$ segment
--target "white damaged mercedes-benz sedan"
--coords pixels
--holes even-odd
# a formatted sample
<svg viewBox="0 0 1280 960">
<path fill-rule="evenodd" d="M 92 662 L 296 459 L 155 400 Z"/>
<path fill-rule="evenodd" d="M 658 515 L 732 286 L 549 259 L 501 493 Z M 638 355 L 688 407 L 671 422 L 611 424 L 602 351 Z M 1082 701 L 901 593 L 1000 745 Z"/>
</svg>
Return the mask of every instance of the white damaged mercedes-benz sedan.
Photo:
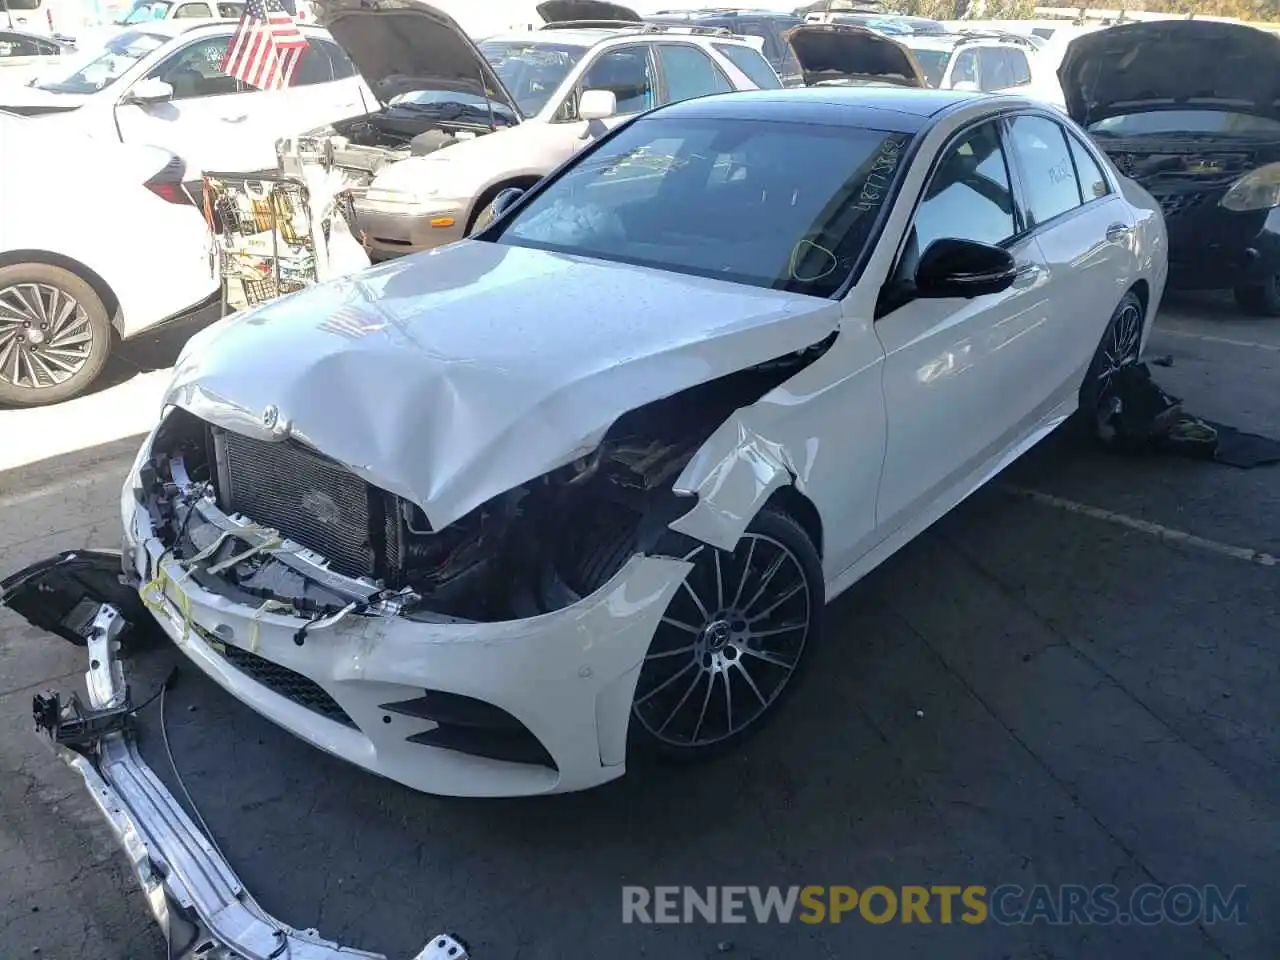
<svg viewBox="0 0 1280 960">
<path fill-rule="evenodd" d="M 822 636 L 822 608 L 1083 406 L 1093 405 L 1113 373 L 1139 356 L 1166 283 L 1166 231 L 1156 202 L 1117 171 L 1070 119 L 1028 99 L 882 87 L 775 90 L 707 97 L 658 109 L 620 126 L 528 191 L 504 194 L 494 222 L 472 238 L 303 291 L 223 320 L 194 337 L 178 362 L 162 415 L 123 486 L 124 557 L 85 551 L 54 557 L 5 580 L 2 601 L 37 625 L 89 647 L 155 621 L 197 666 L 238 699 L 315 746 L 418 790 L 451 795 L 522 795 L 586 789 L 620 776 L 636 751 L 697 758 L 738 742 L 774 715 Z"/>
</svg>

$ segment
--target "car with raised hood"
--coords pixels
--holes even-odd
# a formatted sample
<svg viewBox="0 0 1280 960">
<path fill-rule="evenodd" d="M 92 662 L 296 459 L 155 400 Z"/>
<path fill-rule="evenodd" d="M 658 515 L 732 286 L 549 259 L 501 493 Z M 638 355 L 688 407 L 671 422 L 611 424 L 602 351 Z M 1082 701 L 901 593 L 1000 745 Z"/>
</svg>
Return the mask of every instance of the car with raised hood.
<svg viewBox="0 0 1280 960">
<path fill-rule="evenodd" d="M 476 45 L 446 13 L 416 0 L 387 0 L 372 6 L 361 0 L 318 0 L 315 13 L 350 54 L 382 104 L 382 109 L 280 141 L 280 167 L 292 174 L 315 162 L 345 171 L 357 191 L 354 205 L 357 223 L 373 258 L 385 258 L 440 246 L 464 237 L 491 218 L 494 200 L 503 189 L 528 186 L 626 118 L 660 104 L 709 94 L 781 84 L 754 42 L 721 31 L 646 24 L 630 9 L 596 0 L 547 0 L 537 10 L 547 22 L 541 30 L 496 35 Z"/>
<path fill-rule="evenodd" d="M 804 84 L 808 86 L 870 86 L 885 85 L 923 88 L 928 86 L 924 73 L 908 49 L 894 39 L 867 27 L 834 23 L 806 23 L 788 30 L 785 40 L 799 65 Z"/>
<path fill-rule="evenodd" d="M 1117 174 L 1069 118 L 1029 99 L 886 87 L 819 87 L 718 95 L 660 107 L 614 130 L 522 195 L 506 194 L 496 220 L 473 238 L 301 291 L 223 320 L 194 336 L 178 359 L 158 425 L 142 445 L 122 488 L 124 554 L 65 554 L 9 578 L 1 602 L 74 640 L 106 602 L 142 629 L 157 624 L 201 670 L 249 706 L 318 747 L 421 791 L 460 795 L 535 794 L 585 789 L 622 775 L 633 750 L 698 759 L 737 743 L 773 716 L 822 635 L 822 608 L 1083 406 L 1092 409 L 1119 367 L 1136 361 L 1165 284 L 1163 220 L 1153 199 Z"/>
<path fill-rule="evenodd" d="M 1144 186 L 1161 203 L 1170 239 L 1171 284 L 1184 288 L 1233 289 L 1238 306 L 1250 313 L 1280 317 L 1280 99 L 1280 36 L 1248 26 L 1196 20 L 1169 20 L 1112 27 L 1072 39 L 1058 70 L 1070 115 L 1087 130 L 1121 172 Z"/>
</svg>

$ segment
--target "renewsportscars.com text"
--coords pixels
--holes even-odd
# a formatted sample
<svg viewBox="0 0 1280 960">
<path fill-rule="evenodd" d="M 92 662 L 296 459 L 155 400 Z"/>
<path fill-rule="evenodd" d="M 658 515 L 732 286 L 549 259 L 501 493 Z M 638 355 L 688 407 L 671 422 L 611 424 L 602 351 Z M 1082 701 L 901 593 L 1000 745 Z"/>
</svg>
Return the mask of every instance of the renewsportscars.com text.
<svg viewBox="0 0 1280 960">
<path fill-rule="evenodd" d="M 1124 894 L 1116 886 L 1034 886 L 1002 885 L 992 888 L 983 885 L 825 886 L 760 887 L 756 886 L 686 887 L 622 887 L 623 922 L 651 924 L 706 923 L 845 923 L 982 924 L 992 922 L 1004 925 L 1044 923 L 1054 925 L 1245 923 L 1249 890 L 1241 885 L 1225 891 L 1215 886 L 1147 884 Z"/>
</svg>

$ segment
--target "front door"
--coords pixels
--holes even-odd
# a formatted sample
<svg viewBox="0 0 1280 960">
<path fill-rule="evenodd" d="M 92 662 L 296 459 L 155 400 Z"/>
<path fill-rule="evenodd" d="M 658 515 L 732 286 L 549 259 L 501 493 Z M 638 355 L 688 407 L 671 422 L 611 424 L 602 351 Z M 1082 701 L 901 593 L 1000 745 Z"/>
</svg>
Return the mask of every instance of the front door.
<svg viewBox="0 0 1280 960">
<path fill-rule="evenodd" d="M 950 495 L 987 462 L 1027 433 L 1030 416 L 1044 407 L 1048 390 L 1043 379 L 1046 352 L 1052 348 L 1053 334 L 1047 327 L 1047 270 L 1035 235 L 1029 234 L 1011 177 L 1002 120 L 991 120 L 965 130 L 944 149 L 926 185 L 898 262 L 887 284 L 875 326 L 885 352 L 884 387 L 888 432 L 876 523 L 887 534 Z M 935 239 L 958 238 L 1005 246 L 1021 270 L 1013 286 L 1000 293 L 968 299 L 911 299 L 901 282 L 912 278 L 919 257 Z"/>
<path fill-rule="evenodd" d="M 115 115 L 122 139 L 125 143 L 151 143 L 173 151 L 195 169 L 222 171 L 253 171 L 275 166 L 274 145 L 261 134 L 262 116 L 272 97 L 285 98 L 289 92 L 269 93 L 252 89 L 220 71 L 230 38 L 230 33 L 198 39 L 169 56 L 146 75 L 165 81 L 173 88 L 172 100 L 156 103 L 118 103 Z"/>
</svg>

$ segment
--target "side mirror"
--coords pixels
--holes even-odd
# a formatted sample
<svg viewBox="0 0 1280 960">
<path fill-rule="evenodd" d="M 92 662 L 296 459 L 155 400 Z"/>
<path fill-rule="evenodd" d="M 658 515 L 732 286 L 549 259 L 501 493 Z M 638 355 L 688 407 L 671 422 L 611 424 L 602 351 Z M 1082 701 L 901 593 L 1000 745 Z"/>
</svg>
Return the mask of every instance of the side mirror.
<svg viewBox="0 0 1280 960">
<path fill-rule="evenodd" d="M 616 96 L 612 91 L 602 90 L 587 90 L 581 94 L 578 110 L 579 118 L 583 120 L 602 120 L 617 115 L 617 101 Z"/>
<path fill-rule="evenodd" d="M 948 238 L 933 241 L 920 257 L 915 276 L 915 296 L 919 298 L 939 299 L 944 298 L 971 298 L 1001 292 L 1012 285 L 1017 275 L 1017 268 L 1013 256 L 1003 248 L 974 241 Z"/>
<path fill-rule="evenodd" d="M 124 97 L 124 102 L 141 104 L 157 103 L 172 100 L 174 93 L 172 85 L 165 81 L 153 77 L 144 79 L 137 82 Z"/>
<path fill-rule="evenodd" d="M 499 218 L 522 198 L 526 191 L 519 187 L 507 187 L 497 194 L 493 202 L 493 219 Z"/>
<path fill-rule="evenodd" d="M 964 80 L 953 83 L 952 88 L 954 90 L 964 92 L 980 92 L 980 87 L 976 82 L 969 80 Z"/>
</svg>

